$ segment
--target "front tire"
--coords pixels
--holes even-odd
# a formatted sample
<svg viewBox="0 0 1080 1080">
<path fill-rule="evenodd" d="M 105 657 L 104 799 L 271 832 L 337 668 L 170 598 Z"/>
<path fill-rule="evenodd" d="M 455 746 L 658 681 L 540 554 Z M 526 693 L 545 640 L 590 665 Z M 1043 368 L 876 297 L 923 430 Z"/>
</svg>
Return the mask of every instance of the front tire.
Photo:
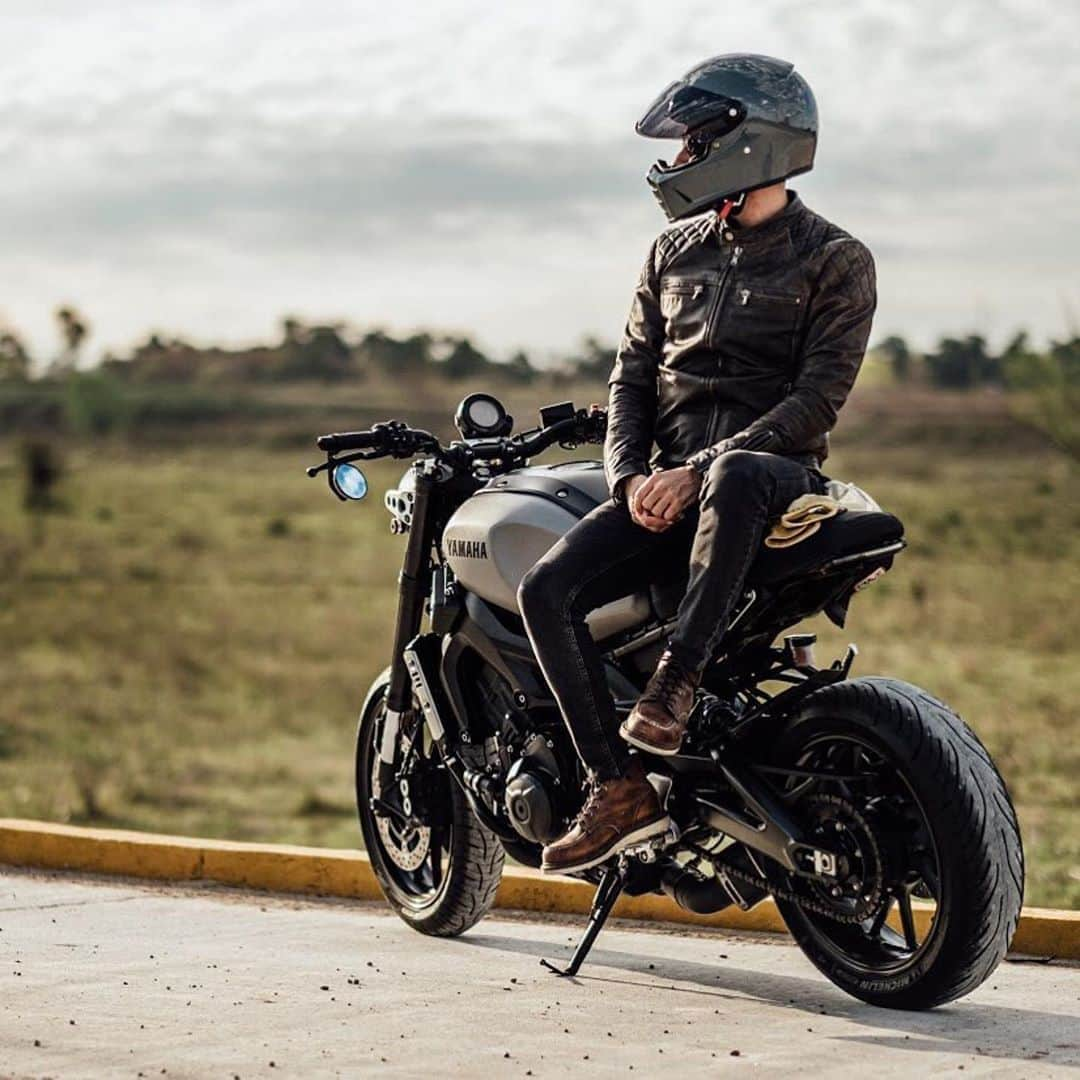
<svg viewBox="0 0 1080 1080">
<path fill-rule="evenodd" d="M 839 772 L 870 775 L 890 770 L 894 805 L 909 801 L 903 817 L 896 809 L 882 810 L 885 799 L 866 799 L 856 783 L 838 782 L 831 798 L 862 800 L 878 818 L 883 858 L 900 916 L 897 930 L 870 920 L 860 926 L 843 926 L 788 901 L 778 901 L 778 909 L 803 952 L 831 981 L 854 996 L 876 1005 L 904 1009 L 928 1009 L 961 997 L 978 987 L 1003 959 L 1020 918 L 1024 875 L 1023 851 L 1015 813 L 1002 778 L 978 738 L 949 707 L 909 683 L 881 678 L 863 678 L 830 686 L 812 695 L 788 724 L 778 744 L 778 757 L 787 764 L 836 760 Z M 926 897 L 937 905 L 920 941 L 914 925 L 911 895 Z M 905 845 L 917 852 L 905 866 Z M 903 876 L 907 886 L 894 884 Z"/>
<path fill-rule="evenodd" d="M 378 793 L 378 745 L 382 730 L 389 677 L 387 669 L 374 683 L 363 708 L 357 731 L 355 775 L 358 813 L 366 850 L 386 900 L 403 921 L 420 933 L 443 937 L 459 936 L 478 922 L 490 910 L 501 877 L 505 854 L 499 839 L 476 819 L 461 789 L 439 763 L 437 750 L 423 732 L 422 761 L 427 774 L 423 802 L 423 828 L 408 830 L 383 821 L 382 827 L 370 803 Z"/>
</svg>

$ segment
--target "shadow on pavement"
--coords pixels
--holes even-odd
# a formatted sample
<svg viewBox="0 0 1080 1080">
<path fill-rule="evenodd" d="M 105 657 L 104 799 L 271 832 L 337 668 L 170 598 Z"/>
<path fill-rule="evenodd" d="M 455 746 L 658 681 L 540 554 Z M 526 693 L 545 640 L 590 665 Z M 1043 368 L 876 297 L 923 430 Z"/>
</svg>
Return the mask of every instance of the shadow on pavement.
<svg viewBox="0 0 1080 1080">
<path fill-rule="evenodd" d="M 821 1035 L 843 1041 L 917 1052 L 947 1050 L 996 1058 L 1080 1067 L 1080 1042 L 1075 1015 L 975 1002 L 962 1001 L 929 1012 L 906 1012 L 879 1008 L 853 999 L 820 976 L 808 978 L 742 969 L 721 958 L 714 964 L 643 955 L 603 948 L 597 945 L 579 976 L 567 981 L 573 984 L 607 982 L 635 985 L 660 991 L 708 995 L 720 999 L 749 998 L 766 1006 L 842 1018 L 854 1024 L 889 1030 L 895 1034 Z M 539 940 L 475 933 L 460 938 L 458 944 L 531 956 L 568 957 L 570 949 Z M 645 979 L 624 980 L 596 970 L 617 968 Z"/>
</svg>

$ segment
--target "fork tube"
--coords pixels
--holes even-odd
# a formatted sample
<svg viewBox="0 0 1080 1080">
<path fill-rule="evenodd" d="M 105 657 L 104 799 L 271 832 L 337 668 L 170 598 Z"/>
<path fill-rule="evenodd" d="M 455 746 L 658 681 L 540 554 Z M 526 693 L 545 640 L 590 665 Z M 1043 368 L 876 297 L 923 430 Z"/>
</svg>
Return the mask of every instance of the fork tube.
<svg viewBox="0 0 1080 1080">
<path fill-rule="evenodd" d="M 411 681 L 403 657 L 404 649 L 419 631 L 430 582 L 430 556 L 433 539 L 434 516 L 429 509 L 435 484 L 425 472 L 423 465 L 417 465 L 413 512 L 401 573 L 399 577 L 399 594 L 387 700 L 387 714 L 379 750 L 381 759 L 389 765 L 393 762 L 401 716 L 411 709 L 412 699 Z"/>
</svg>

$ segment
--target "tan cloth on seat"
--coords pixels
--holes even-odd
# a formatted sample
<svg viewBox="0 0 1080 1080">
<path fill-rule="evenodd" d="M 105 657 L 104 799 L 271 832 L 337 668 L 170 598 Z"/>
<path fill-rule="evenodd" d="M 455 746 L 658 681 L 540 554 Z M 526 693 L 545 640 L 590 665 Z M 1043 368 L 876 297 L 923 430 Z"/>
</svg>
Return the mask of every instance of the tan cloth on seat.
<svg viewBox="0 0 1080 1080">
<path fill-rule="evenodd" d="M 786 548 L 801 542 L 813 535 L 821 528 L 821 523 L 835 516 L 846 508 L 829 495 L 806 494 L 798 497 L 792 502 L 765 538 L 765 546 L 772 548 Z"/>
</svg>

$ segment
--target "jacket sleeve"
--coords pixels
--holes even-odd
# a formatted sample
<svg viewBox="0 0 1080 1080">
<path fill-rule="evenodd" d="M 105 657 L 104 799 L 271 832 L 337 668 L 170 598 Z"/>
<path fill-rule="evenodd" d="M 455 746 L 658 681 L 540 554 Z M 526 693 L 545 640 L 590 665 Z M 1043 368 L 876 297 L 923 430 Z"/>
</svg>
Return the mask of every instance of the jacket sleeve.
<svg viewBox="0 0 1080 1080">
<path fill-rule="evenodd" d="M 648 460 L 652 444 L 657 404 L 657 373 L 661 358 L 664 336 L 664 320 L 660 310 L 657 246 L 654 242 L 640 274 L 625 330 L 609 380 L 607 428 L 604 450 L 605 473 L 610 492 L 616 501 L 622 501 L 622 482 L 632 475 L 649 473 Z"/>
<path fill-rule="evenodd" d="M 703 473 L 719 455 L 734 449 L 758 450 L 781 453 L 802 449 L 831 430 L 859 372 L 868 341 L 876 300 L 875 268 L 869 249 L 851 238 L 838 244 L 827 258 L 813 295 L 799 370 L 785 397 L 766 413 L 739 432 L 693 455 L 688 462 Z"/>
</svg>

